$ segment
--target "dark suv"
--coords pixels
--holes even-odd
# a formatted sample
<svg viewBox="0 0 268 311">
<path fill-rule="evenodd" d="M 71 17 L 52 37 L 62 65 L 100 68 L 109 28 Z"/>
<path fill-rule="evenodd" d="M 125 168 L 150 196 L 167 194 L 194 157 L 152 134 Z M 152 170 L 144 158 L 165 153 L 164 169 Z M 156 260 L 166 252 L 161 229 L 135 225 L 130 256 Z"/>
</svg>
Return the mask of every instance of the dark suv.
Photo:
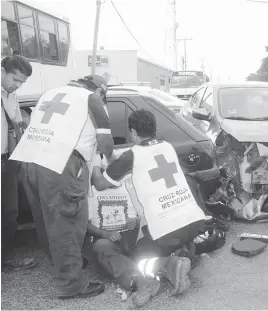
<svg viewBox="0 0 268 311">
<path fill-rule="evenodd" d="M 172 144 L 176 150 L 182 167 L 185 172 L 191 172 L 210 169 L 214 167 L 213 152 L 212 142 L 204 135 L 199 132 L 190 124 L 181 117 L 170 110 L 168 107 L 161 103 L 161 100 L 149 95 L 142 95 L 135 91 L 123 90 L 109 90 L 107 96 L 108 109 L 110 118 L 113 138 L 114 138 L 115 148 L 126 148 L 131 146 L 128 133 L 128 127 L 127 120 L 132 111 L 138 109 L 143 108 L 151 110 L 156 117 L 158 129 L 157 133 L 158 137 L 164 139 Z"/>
<path fill-rule="evenodd" d="M 117 90 L 109 90 L 107 94 L 107 99 L 108 109 L 115 146 L 115 149 L 125 149 L 132 146 L 129 137 L 128 122 L 128 117 L 132 111 L 142 108 L 151 110 L 154 114 L 156 118 L 158 127 L 157 134 L 158 138 L 164 139 L 172 144 L 176 151 L 182 168 L 185 173 L 189 173 L 206 170 L 210 171 L 215 171 L 213 151 L 213 146 L 211 141 L 204 135 L 196 130 L 191 124 L 175 113 L 162 103 L 160 97 L 158 100 L 155 96 L 145 95 L 136 91 L 115 89 Z M 27 209 L 29 215 L 29 208 L 27 207 L 25 195 L 20 190 L 20 222 L 25 222 L 25 212 Z M 34 103 L 25 102 L 20 104 L 22 109 L 29 113 L 30 109 L 29 107 L 34 106 Z M 208 184 L 205 188 L 211 188 Z M 206 197 L 206 192 L 202 194 Z"/>
</svg>

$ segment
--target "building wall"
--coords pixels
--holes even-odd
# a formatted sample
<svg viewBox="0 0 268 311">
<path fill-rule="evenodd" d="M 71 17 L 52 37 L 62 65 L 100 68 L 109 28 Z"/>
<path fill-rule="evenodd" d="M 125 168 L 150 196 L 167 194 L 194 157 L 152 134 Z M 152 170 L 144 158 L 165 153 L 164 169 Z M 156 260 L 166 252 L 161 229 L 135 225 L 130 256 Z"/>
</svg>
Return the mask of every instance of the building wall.
<svg viewBox="0 0 268 311">
<path fill-rule="evenodd" d="M 137 51 L 131 50 L 98 50 L 96 55 L 100 55 L 108 61 L 107 63 L 101 63 L 100 66 L 96 66 L 96 74 L 98 74 L 106 77 L 109 84 L 117 84 L 120 82 L 130 82 L 137 81 Z M 79 77 L 91 74 L 91 67 L 88 63 L 88 56 L 92 56 L 92 50 L 76 50 L 76 57 L 77 77 Z"/>
<path fill-rule="evenodd" d="M 172 74 L 172 70 L 161 66 L 150 62 L 140 58 L 138 58 L 137 69 L 137 75 L 138 81 L 143 82 L 150 82 L 152 87 L 166 91 L 169 91 L 170 87 L 170 83 Z"/>
<path fill-rule="evenodd" d="M 170 86 L 170 79 L 172 75 L 172 70 L 137 57 L 137 51 L 131 50 L 104 50 L 97 50 L 97 56 L 100 56 L 100 61 L 96 67 L 96 73 L 105 77 L 110 85 L 122 82 L 150 82 L 152 87 L 168 91 Z M 75 50 L 76 72 L 76 78 L 91 74 L 91 65 L 88 59 L 90 55 L 92 60 L 92 50 Z"/>
</svg>

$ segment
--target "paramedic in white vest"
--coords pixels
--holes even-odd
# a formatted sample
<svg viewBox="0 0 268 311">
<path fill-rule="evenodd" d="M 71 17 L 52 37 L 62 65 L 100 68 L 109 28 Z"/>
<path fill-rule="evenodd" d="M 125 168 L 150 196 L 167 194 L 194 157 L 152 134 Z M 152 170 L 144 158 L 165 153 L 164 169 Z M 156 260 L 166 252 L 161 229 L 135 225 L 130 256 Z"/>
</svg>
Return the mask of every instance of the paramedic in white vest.
<svg viewBox="0 0 268 311">
<path fill-rule="evenodd" d="M 121 183 L 120 187 L 106 189 L 102 191 L 98 191 L 94 186 L 98 187 L 99 179 L 103 178 L 102 173 L 105 163 L 105 159 L 101 160 L 100 156 L 96 155 L 93 166 L 92 179 L 92 191 L 89 200 L 89 211 L 88 234 L 94 237 L 92 250 L 97 260 L 101 267 L 111 278 L 116 280 L 122 289 L 136 292 L 131 296 L 135 307 L 141 307 L 151 299 L 158 291 L 160 287 L 160 283 L 155 279 L 146 277 L 140 272 L 136 264 L 129 257 L 136 245 L 137 239 L 139 232 L 139 218 L 127 189 L 132 186 L 130 180 L 131 175 L 127 175 L 121 179 Z"/>
<path fill-rule="evenodd" d="M 43 245 L 49 258 L 52 262 L 57 296 L 61 298 L 75 298 L 96 296 L 105 290 L 103 283 L 96 281 L 91 281 L 89 276 L 83 268 L 82 249 L 87 229 L 88 217 L 88 207 L 87 196 L 91 171 L 91 162 L 97 149 L 109 159 L 113 151 L 113 142 L 108 114 L 103 104 L 102 99 L 107 90 L 106 81 L 100 76 L 94 75 L 70 82 L 67 86 L 46 91 L 39 99 L 39 103 L 49 102 L 51 109 L 61 101 L 68 105 L 86 105 L 88 112 L 85 118 L 86 122 L 83 127 L 75 147 L 61 174 L 45 167 L 34 163 L 27 163 L 26 170 L 32 194 L 30 201 L 40 241 Z M 66 137 L 72 134 L 72 125 L 66 133 Z M 55 99 L 55 94 L 62 98 Z M 29 128 L 34 120 L 34 113 Z"/>
<path fill-rule="evenodd" d="M 125 152 L 109 165 L 102 177 L 98 171 L 93 172 L 93 181 L 95 188 L 99 191 L 114 187 L 119 187 L 128 174 L 133 187 L 128 187 L 128 191 L 131 196 L 133 204 L 140 218 L 140 232 L 137 244 L 132 257 L 134 261 L 124 256 L 118 245 L 121 235 L 117 232 L 109 232 L 97 229 L 92 229 L 92 222 L 89 231 L 99 238 L 94 245 L 93 250 L 96 254 L 99 262 L 106 272 L 123 284 L 130 284 L 134 275 L 138 275 L 137 264 L 144 275 L 156 276 L 158 274 L 164 275 L 173 285 L 172 294 L 175 296 L 182 293 L 188 289 L 190 285 L 188 274 L 191 264 L 190 259 L 185 257 L 170 256 L 185 245 L 190 244 L 204 227 L 205 214 L 197 204 L 189 187 L 182 171 L 175 151 L 170 143 L 156 139 L 156 121 L 154 116 L 150 111 L 142 109 L 132 113 L 128 120 L 131 137 L 135 146 Z M 150 299 L 155 293 L 147 287 L 144 298 Z"/>
</svg>

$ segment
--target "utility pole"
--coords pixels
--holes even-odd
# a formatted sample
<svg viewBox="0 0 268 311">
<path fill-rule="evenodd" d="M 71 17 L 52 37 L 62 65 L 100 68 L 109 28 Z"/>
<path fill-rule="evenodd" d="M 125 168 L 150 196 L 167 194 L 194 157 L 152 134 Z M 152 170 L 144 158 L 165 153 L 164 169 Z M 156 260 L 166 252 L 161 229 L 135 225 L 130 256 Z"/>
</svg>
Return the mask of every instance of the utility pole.
<svg viewBox="0 0 268 311">
<path fill-rule="evenodd" d="M 171 4 L 172 9 L 173 25 L 173 34 L 172 38 L 173 44 L 173 51 L 174 65 L 176 71 L 178 66 L 177 49 L 177 30 L 178 26 L 176 18 L 176 0 L 171 0 L 170 4 Z"/>
<path fill-rule="evenodd" d="M 96 7 L 97 5 L 96 12 L 95 24 L 94 37 L 93 45 L 92 58 L 92 62 L 91 73 L 92 75 L 95 74 L 96 68 L 96 63 L 97 45 L 98 36 L 99 24 L 100 16 L 101 0 L 96 0 Z"/>
<path fill-rule="evenodd" d="M 186 42 L 192 40 L 192 38 L 180 38 L 182 39 L 177 39 L 177 41 L 184 41 L 184 71 L 188 70 L 187 69 L 187 53 Z"/>
</svg>

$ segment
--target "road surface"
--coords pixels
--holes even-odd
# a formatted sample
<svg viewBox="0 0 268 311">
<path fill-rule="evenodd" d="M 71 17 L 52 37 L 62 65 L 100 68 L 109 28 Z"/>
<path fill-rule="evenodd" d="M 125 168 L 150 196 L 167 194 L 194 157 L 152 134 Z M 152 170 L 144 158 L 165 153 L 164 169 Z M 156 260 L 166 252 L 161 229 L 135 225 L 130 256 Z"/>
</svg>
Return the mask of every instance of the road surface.
<svg viewBox="0 0 268 311">
<path fill-rule="evenodd" d="M 236 255 L 231 252 L 231 246 L 237 239 L 238 234 L 244 232 L 268 234 L 268 223 L 256 224 L 232 223 L 227 236 L 226 244 L 221 248 L 208 256 L 204 256 L 199 264 L 191 273 L 192 286 L 188 292 L 178 298 L 170 297 L 167 291 L 169 284 L 163 284 L 159 293 L 153 300 L 142 308 L 160 310 L 164 309 L 177 310 L 209 309 L 213 310 L 240 309 L 256 309 L 261 310 L 268 308 L 268 248 L 262 253 L 254 257 L 247 258 Z M 121 301 L 121 297 L 116 292 L 117 286 L 112 282 L 107 280 L 106 292 L 97 297 L 86 299 L 74 299 L 62 301 L 55 298 L 53 280 L 51 274 L 51 267 L 36 239 L 35 230 L 19 234 L 16 252 L 17 258 L 32 255 L 37 259 L 37 267 L 30 271 L 2 273 L 2 309 L 12 310 L 17 309 L 51 309 L 86 310 L 101 309 L 119 309 L 124 310 L 133 308 L 130 296 L 126 301 Z M 95 270 L 94 266 L 90 266 L 88 272 Z"/>
</svg>

